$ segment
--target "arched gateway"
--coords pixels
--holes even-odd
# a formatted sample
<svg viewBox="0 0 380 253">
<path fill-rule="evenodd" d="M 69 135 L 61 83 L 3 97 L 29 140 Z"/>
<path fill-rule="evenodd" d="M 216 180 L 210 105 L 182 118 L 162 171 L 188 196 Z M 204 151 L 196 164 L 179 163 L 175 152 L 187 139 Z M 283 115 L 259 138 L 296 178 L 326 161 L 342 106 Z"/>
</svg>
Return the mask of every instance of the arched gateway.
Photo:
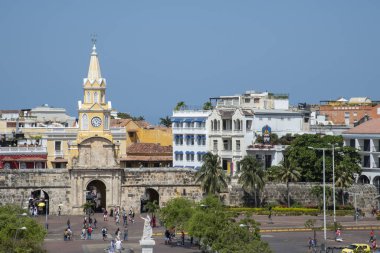
<svg viewBox="0 0 380 253">
<path fill-rule="evenodd" d="M 149 211 L 147 205 L 150 203 L 154 203 L 159 206 L 159 193 L 155 190 L 151 188 L 147 188 L 145 191 L 145 193 L 141 198 L 141 204 L 140 211 L 141 213 Z"/>
<path fill-rule="evenodd" d="M 86 192 L 86 201 L 92 202 L 94 205 L 94 211 L 97 212 L 102 212 L 102 210 L 106 208 L 106 187 L 104 183 L 102 181 L 98 180 L 93 180 L 87 185 Z"/>
</svg>

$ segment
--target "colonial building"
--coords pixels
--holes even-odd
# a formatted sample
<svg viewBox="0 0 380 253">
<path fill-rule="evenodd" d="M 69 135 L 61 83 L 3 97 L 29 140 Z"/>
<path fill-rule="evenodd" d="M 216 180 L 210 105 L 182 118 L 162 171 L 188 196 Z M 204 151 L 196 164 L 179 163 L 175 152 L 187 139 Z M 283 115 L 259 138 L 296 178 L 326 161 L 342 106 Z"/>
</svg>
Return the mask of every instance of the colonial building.
<svg viewBox="0 0 380 253">
<path fill-rule="evenodd" d="M 356 148 L 361 156 L 361 161 L 362 173 L 357 179 L 358 183 L 368 184 L 372 184 L 376 186 L 378 190 L 378 194 L 380 194 L 380 119 L 373 119 L 366 122 L 343 133 L 344 145 L 349 146 Z"/>
<path fill-rule="evenodd" d="M 173 166 L 177 168 L 192 168 L 199 169 L 202 164 L 203 156 L 205 153 L 209 151 L 207 143 L 208 143 L 208 135 L 206 121 L 210 114 L 210 111 L 204 110 L 181 110 L 179 111 L 174 111 L 172 118 L 173 144 Z"/>
</svg>

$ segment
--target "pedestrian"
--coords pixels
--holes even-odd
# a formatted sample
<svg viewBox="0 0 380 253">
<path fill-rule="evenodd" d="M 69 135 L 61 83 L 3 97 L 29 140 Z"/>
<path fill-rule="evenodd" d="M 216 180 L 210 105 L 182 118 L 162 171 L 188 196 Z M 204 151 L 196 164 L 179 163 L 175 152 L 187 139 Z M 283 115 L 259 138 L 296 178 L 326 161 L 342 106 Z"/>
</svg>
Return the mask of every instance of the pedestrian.
<svg viewBox="0 0 380 253">
<path fill-rule="evenodd" d="M 117 239 L 115 243 L 115 252 L 120 253 L 121 253 L 122 247 L 122 243 L 120 239 Z"/>
<path fill-rule="evenodd" d="M 91 217 L 89 219 L 89 225 L 91 228 L 92 224 L 93 221 Z"/>
<path fill-rule="evenodd" d="M 64 241 L 65 241 L 69 240 L 67 239 L 68 235 L 67 227 L 64 232 Z"/>
<path fill-rule="evenodd" d="M 112 239 L 110 245 L 108 249 L 108 253 L 114 253 L 115 251 L 115 240 Z"/>
<path fill-rule="evenodd" d="M 108 212 L 105 208 L 104 214 L 103 212 L 104 221 L 108 221 Z"/>
<path fill-rule="evenodd" d="M 153 228 L 156 227 L 156 219 L 155 215 L 153 215 L 152 220 L 152 226 Z"/>
<path fill-rule="evenodd" d="M 375 234 L 373 228 L 370 232 L 370 235 L 369 242 L 372 242 L 375 238 L 374 239 Z"/>
<path fill-rule="evenodd" d="M 127 225 L 125 226 L 124 227 L 123 240 L 126 241 L 128 240 L 128 229 Z"/>
<path fill-rule="evenodd" d="M 168 246 L 170 239 L 170 233 L 168 229 L 166 229 L 164 234 L 165 236 L 165 244 L 167 244 Z"/>
<path fill-rule="evenodd" d="M 120 219 L 118 213 L 117 215 L 116 213 L 115 218 L 116 225 L 119 225 L 120 223 Z"/>
<path fill-rule="evenodd" d="M 92 227 L 90 225 L 87 230 L 87 239 L 90 240 L 91 240 L 92 231 Z"/>
<path fill-rule="evenodd" d="M 81 238 L 82 240 L 86 240 L 86 231 L 85 227 L 83 227 L 81 233 Z"/>
<path fill-rule="evenodd" d="M 110 210 L 110 217 L 114 217 L 113 216 L 114 211 L 112 207 Z"/>
<path fill-rule="evenodd" d="M 107 230 L 104 226 L 101 231 L 102 233 L 103 241 L 105 241 L 107 237 Z"/>
<path fill-rule="evenodd" d="M 61 206 L 59 206 L 58 209 L 58 216 L 61 216 Z"/>
<path fill-rule="evenodd" d="M 181 232 L 181 243 L 184 247 L 185 241 L 185 234 L 183 230 Z"/>
<path fill-rule="evenodd" d="M 377 247 L 376 239 L 373 239 L 372 244 L 371 242 L 371 247 L 374 253 L 376 251 Z"/>
<path fill-rule="evenodd" d="M 67 240 L 71 240 L 72 238 L 72 232 L 70 228 L 67 228 Z"/>
<path fill-rule="evenodd" d="M 94 219 L 94 222 L 93 222 L 95 230 L 97 227 L 97 221 L 95 217 Z"/>
<path fill-rule="evenodd" d="M 132 210 L 132 223 L 136 222 L 134 221 L 135 213 L 133 209 Z"/>
<path fill-rule="evenodd" d="M 121 234 L 120 228 L 117 228 L 116 232 L 115 230 L 115 234 L 116 238 L 120 240 L 120 232 Z"/>
<path fill-rule="evenodd" d="M 70 225 L 71 225 L 70 220 L 69 218 L 67 221 L 67 228 L 71 228 Z"/>
</svg>

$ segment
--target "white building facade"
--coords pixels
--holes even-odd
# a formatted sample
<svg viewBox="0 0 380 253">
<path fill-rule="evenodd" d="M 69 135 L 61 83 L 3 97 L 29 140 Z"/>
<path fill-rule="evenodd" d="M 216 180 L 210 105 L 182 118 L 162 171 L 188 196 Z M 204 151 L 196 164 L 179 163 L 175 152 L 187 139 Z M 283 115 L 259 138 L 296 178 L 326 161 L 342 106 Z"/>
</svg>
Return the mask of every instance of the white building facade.
<svg viewBox="0 0 380 253">
<path fill-rule="evenodd" d="M 182 110 L 173 112 L 172 121 L 173 145 L 173 167 L 182 168 L 192 168 L 199 169 L 202 165 L 203 156 L 208 152 L 208 147 L 207 145 L 208 141 L 206 125 L 207 119 L 211 112 L 212 111 L 200 110 Z"/>
<path fill-rule="evenodd" d="M 372 119 L 362 124 L 343 133 L 342 135 L 344 139 L 344 145 L 353 147 L 357 149 L 361 157 L 362 174 L 358 175 L 356 179 L 358 183 L 367 184 L 371 184 L 375 185 L 378 190 L 379 195 L 380 193 L 380 119 Z"/>
</svg>

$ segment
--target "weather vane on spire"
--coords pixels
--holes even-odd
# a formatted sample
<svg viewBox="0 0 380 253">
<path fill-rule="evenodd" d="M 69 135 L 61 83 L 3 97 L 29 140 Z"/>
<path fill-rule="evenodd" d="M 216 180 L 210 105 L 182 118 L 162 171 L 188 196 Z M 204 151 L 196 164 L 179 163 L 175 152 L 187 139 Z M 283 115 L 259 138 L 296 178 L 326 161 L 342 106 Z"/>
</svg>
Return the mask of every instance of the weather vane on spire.
<svg viewBox="0 0 380 253">
<path fill-rule="evenodd" d="M 95 34 L 91 34 L 91 40 L 94 46 L 96 44 L 97 40 L 97 34 L 93 33 Z"/>
<path fill-rule="evenodd" d="M 92 54 L 96 54 L 96 48 L 97 34 L 91 34 L 91 40 L 93 44 L 93 46 L 92 50 L 93 50 Z"/>
</svg>

